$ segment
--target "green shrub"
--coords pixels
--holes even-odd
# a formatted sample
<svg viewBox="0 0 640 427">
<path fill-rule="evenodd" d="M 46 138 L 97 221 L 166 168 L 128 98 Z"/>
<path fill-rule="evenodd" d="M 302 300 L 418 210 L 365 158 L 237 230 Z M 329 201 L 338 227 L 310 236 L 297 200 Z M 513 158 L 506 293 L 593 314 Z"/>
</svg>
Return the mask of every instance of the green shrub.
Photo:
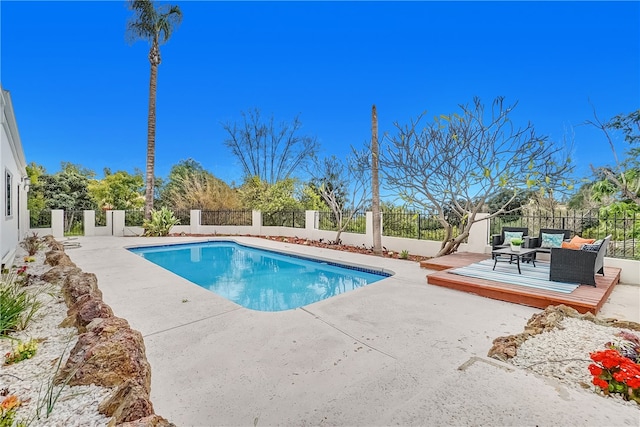
<svg viewBox="0 0 640 427">
<path fill-rule="evenodd" d="M 167 236 L 173 226 L 179 224 L 180 222 L 175 216 L 173 212 L 165 207 L 159 210 L 152 210 L 150 220 L 145 220 L 143 224 L 144 231 L 144 235 L 150 237 Z"/>
</svg>

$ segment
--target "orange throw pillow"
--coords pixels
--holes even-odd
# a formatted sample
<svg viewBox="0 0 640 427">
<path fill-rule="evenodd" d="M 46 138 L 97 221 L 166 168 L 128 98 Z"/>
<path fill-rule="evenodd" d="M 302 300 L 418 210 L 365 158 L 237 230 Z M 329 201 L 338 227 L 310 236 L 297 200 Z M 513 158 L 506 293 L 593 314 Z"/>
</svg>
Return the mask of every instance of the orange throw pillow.
<svg viewBox="0 0 640 427">
<path fill-rule="evenodd" d="M 585 244 L 592 244 L 594 243 L 596 239 L 588 239 L 582 238 L 578 236 L 576 236 L 572 238 L 570 242 L 563 242 L 561 246 L 562 248 L 579 250 Z"/>
</svg>

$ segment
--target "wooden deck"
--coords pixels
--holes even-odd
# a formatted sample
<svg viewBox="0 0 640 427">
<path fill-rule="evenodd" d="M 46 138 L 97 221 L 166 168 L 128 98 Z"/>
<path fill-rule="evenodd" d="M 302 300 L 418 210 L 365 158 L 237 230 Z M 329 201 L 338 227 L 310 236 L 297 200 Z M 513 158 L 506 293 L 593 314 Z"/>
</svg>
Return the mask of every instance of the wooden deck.
<svg viewBox="0 0 640 427">
<path fill-rule="evenodd" d="M 421 267 L 439 271 L 427 275 L 427 283 L 434 285 L 467 292 L 486 297 L 543 309 L 550 305 L 556 305 L 563 304 L 574 308 L 581 313 L 591 312 L 596 315 L 610 295 L 615 285 L 620 281 L 620 268 L 605 267 L 605 275 L 596 275 L 596 287 L 584 285 L 580 286 L 570 294 L 561 293 L 475 278 L 458 275 L 447 272 L 448 269 L 465 266 L 491 257 L 488 255 L 465 253 L 454 254 L 428 260 L 421 263 Z"/>
</svg>

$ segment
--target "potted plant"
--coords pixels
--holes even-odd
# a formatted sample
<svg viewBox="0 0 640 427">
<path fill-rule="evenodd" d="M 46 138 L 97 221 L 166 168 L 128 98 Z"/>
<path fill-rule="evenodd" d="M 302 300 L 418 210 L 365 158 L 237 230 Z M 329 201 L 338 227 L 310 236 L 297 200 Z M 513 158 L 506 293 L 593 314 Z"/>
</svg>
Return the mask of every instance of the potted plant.
<svg viewBox="0 0 640 427">
<path fill-rule="evenodd" d="M 515 252 L 520 252 L 521 247 L 523 243 L 523 239 L 517 238 L 512 238 L 510 241 L 510 246 L 512 251 Z"/>
</svg>

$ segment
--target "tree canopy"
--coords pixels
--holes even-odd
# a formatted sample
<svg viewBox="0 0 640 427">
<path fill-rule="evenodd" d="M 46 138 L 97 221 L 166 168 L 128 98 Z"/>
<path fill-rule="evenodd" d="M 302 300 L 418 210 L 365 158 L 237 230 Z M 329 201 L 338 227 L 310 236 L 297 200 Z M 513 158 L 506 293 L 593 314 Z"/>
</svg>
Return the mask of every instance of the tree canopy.
<svg viewBox="0 0 640 427">
<path fill-rule="evenodd" d="M 503 97 L 495 98 L 488 111 L 478 97 L 469 105 L 460 105 L 460 113 L 436 116 L 431 122 L 426 122 L 424 113 L 404 125 L 396 123 L 396 133 L 387 137 L 380 155 L 381 170 L 386 180 L 386 187 L 396 192 L 407 204 L 427 210 L 435 210 L 445 232 L 440 255 L 451 253 L 466 239 L 478 213 L 486 206 L 487 201 L 507 189 L 514 195 L 503 201 L 503 205 L 489 215 L 494 216 L 504 212 L 520 192 L 527 190 L 548 190 L 572 187 L 568 177 L 572 170 L 570 159 L 563 146 L 537 134 L 531 123 L 519 128 L 508 117 L 517 105 L 505 105 Z M 458 234 L 454 233 L 454 222 L 460 223 Z"/>
<path fill-rule="evenodd" d="M 318 149 L 318 143 L 315 137 L 301 134 L 302 124 L 297 115 L 290 123 L 284 122 L 276 124 L 273 115 L 267 121 L 263 121 L 260 110 L 254 109 L 247 113 L 242 112 L 242 122 L 226 123 L 222 125 L 229 137 L 225 140 L 225 144 L 239 161 L 243 171 L 244 179 L 248 180 L 256 177 L 270 185 L 295 177 L 297 171 L 304 167 L 315 155 Z"/>
</svg>

